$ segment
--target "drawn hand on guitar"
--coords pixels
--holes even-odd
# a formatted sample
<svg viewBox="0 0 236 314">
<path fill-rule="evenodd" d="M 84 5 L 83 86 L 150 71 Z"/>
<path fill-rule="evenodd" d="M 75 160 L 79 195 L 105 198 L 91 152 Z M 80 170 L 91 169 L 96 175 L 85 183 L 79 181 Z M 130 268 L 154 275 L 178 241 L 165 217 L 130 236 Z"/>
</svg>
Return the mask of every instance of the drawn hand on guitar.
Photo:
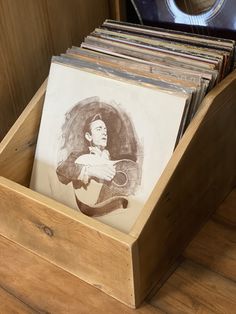
<svg viewBox="0 0 236 314">
<path fill-rule="evenodd" d="M 107 213 L 119 208 L 127 208 L 128 204 L 127 197 L 135 192 L 137 186 L 139 174 L 138 173 L 138 164 L 131 160 L 118 160 L 114 161 L 110 160 L 106 160 L 93 155 L 86 154 L 79 157 L 75 162 L 75 164 L 80 164 L 82 168 L 78 181 L 82 180 L 86 185 L 74 189 L 77 204 L 80 210 L 87 215 L 92 216 L 99 216 Z"/>
<path fill-rule="evenodd" d="M 114 165 L 112 164 L 100 164 L 98 165 L 91 165 L 87 167 L 87 174 L 89 178 L 93 178 L 101 180 L 110 181 L 113 179 L 116 173 L 116 169 Z"/>
<path fill-rule="evenodd" d="M 65 161 L 59 164 L 56 171 L 59 179 L 61 183 L 66 184 L 72 183 L 76 202 L 79 210 L 89 216 L 100 216 L 120 208 L 127 209 L 129 201 L 127 197 L 134 194 L 139 181 L 139 167 L 137 162 L 130 159 L 123 159 L 111 160 L 109 151 L 106 149 L 108 137 L 107 134 L 107 127 L 100 114 L 95 114 L 84 124 L 88 127 L 84 129 L 85 138 L 88 144 L 88 153 L 81 154 L 77 151 L 71 152 Z"/>
</svg>

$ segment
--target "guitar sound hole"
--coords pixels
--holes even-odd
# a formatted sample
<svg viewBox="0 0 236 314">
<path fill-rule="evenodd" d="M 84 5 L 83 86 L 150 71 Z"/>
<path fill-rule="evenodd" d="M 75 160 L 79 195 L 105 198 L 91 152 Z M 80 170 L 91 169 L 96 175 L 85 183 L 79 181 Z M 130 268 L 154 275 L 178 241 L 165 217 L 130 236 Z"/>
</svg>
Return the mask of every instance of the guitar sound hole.
<svg viewBox="0 0 236 314">
<path fill-rule="evenodd" d="M 124 172 L 120 171 L 117 171 L 117 172 L 113 181 L 113 185 L 114 184 L 120 187 L 125 186 L 123 185 L 127 184 L 127 176 Z"/>
<path fill-rule="evenodd" d="M 185 13 L 191 15 L 198 15 L 208 11 L 212 8 L 217 1 L 218 0 L 175 0 L 175 2 L 179 9 Z"/>
</svg>

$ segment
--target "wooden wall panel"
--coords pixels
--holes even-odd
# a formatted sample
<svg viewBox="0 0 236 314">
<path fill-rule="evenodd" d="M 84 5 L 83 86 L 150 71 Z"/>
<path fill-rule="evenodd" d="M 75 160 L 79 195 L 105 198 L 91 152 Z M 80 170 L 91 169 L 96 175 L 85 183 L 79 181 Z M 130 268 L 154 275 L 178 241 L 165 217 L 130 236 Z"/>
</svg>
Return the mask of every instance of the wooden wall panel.
<svg viewBox="0 0 236 314">
<path fill-rule="evenodd" d="M 0 141 L 7 131 L 22 111 L 47 76 L 52 55 L 64 52 L 66 48 L 72 45 L 79 45 L 84 36 L 90 32 L 97 26 L 102 23 L 104 19 L 110 17 L 110 5 L 108 0 L 70 0 L 66 1 L 62 0 L 7 0 L 0 0 L 0 40 L 1 44 L 0 49 Z"/>
<path fill-rule="evenodd" d="M 12 99 L 12 95 L 9 87 L 7 78 L 4 66 L 5 62 L 3 56 L 2 49 L 2 45 L 0 44 L 0 139 L 1 141 L 1 136 L 3 135 L 5 130 L 9 129 L 13 122 L 14 122 L 15 112 Z M 0 43 L 2 43 L 3 42 L 1 39 L 1 33 L 0 35 Z"/>
<path fill-rule="evenodd" d="M 111 17 L 112 19 L 121 20 L 126 20 L 126 1 L 124 0 L 110 0 L 110 7 Z"/>
</svg>

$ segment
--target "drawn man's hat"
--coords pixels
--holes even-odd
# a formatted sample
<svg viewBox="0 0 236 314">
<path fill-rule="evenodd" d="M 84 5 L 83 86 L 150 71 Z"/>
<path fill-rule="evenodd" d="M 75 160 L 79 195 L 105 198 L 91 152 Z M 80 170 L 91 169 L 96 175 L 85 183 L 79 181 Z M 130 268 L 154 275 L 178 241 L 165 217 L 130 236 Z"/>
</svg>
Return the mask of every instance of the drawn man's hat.
<svg viewBox="0 0 236 314">
<path fill-rule="evenodd" d="M 91 116 L 86 120 L 84 129 L 84 133 L 89 132 L 90 132 L 90 127 L 93 122 L 99 120 L 103 120 L 102 117 L 103 116 L 99 113 L 94 114 L 96 115 Z"/>
<path fill-rule="evenodd" d="M 90 124 L 95 121 L 98 120 L 102 120 L 102 117 L 100 113 L 98 113 L 94 115 L 91 119 Z"/>
</svg>

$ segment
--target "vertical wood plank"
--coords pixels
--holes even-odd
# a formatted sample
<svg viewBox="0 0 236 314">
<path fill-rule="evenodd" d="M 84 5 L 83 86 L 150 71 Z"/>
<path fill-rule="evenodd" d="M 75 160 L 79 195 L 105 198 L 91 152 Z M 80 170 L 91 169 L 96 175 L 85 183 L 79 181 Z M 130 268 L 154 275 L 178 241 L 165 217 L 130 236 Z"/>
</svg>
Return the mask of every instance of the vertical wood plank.
<svg viewBox="0 0 236 314">
<path fill-rule="evenodd" d="M 53 50 L 54 54 L 58 54 L 64 51 L 72 45 L 79 45 L 85 36 L 102 24 L 105 19 L 110 16 L 109 5 L 108 0 L 70 0 L 66 1 L 62 0 L 47 0 L 46 4 L 47 4 L 46 10 L 48 15 L 48 21 L 50 30 L 51 40 L 53 46 Z M 57 39 L 62 38 L 59 40 Z"/>
<path fill-rule="evenodd" d="M 35 1 L 29 0 L 0 0 L 0 43 L 1 41 L 0 53 L 0 141 L 25 107 L 34 94 L 48 75 L 49 68 L 52 55 L 62 53 L 67 48 L 73 45 L 79 45 L 84 36 L 91 32 L 94 28 L 102 23 L 105 19 L 110 17 L 109 5 L 108 0 L 70 0 L 66 1 L 60 0 L 39 0 Z"/>
<path fill-rule="evenodd" d="M 12 95 L 9 84 L 8 83 L 8 79 L 6 70 L 5 65 L 5 61 L 2 49 L 3 45 L 1 43 L 0 48 L 0 141 L 4 134 L 9 130 L 11 126 L 14 122 L 17 116 L 14 110 L 14 108 L 12 104 L 13 98 L 12 100 Z M 2 35 L 0 30 L 0 42 L 3 43 Z M 1 25 L 1 20 L 0 23 Z"/>
<path fill-rule="evenodd" d="M 111 18 L 115 20 L 122 21 L 124 21 L 126 18 L 126 1 L 124 0 L 109 0 L 110 4 Z"/>
<path fill-rule="evenodd" d="M 12 105 L 17 116 L 18 116 L 28 102 L 30 97 L 35 93 L 46 77 L 50 61 L 50 57 L 53 52 L 47 23 L 45 23 L 45 18 L 44 1 L 34 1 L 24 0 L 20 1 L 12 0 L 0 2 L 0 16 L 1 26 L 0 30 L 3 41 L 1 42 L 4 61 L 4 67 L 7 74 L 7 80 L 12 96 Z"/>
</svg>

